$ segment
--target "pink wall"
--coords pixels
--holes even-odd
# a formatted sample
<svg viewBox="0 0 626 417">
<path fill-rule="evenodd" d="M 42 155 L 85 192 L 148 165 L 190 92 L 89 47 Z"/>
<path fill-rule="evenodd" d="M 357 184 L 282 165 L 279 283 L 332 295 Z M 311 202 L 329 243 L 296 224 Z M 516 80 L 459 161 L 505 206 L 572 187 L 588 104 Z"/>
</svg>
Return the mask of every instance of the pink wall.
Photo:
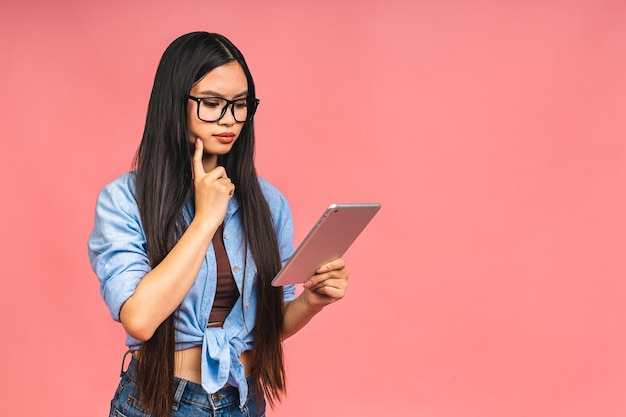
<svg viewBox="0 0 626 417">
<path fill-rule="evenodd" d="M 245 53 L 256 79 L 262 103 L 257 118 L 259 171 L 285 193 L 293 205 L 298 241 L 329 202 L 380 201 L 384 209 L 349 252 L 351 285 L 347 299 L 327 310 L 287 344 L 290 391 L 287 400 L 271 416 L 558 416 L 622 416 L 626 414 L 626 157 L 624 104 L 626 95 L 626 3 L 619 1 L 401 1 L 129 2 L 5 2 L 0 5 L 0 99 L 2 219 L 0 302 L 3 338 L 0 363 L 4 373 L 2 415 L 41 416 L 106 415 L 124 348 L 121 327 L 110 320 L 87 260 L 86 246 L 97 190 L 128 167 L 141 134 L 152 77 L 163 49 L 178 35 L 195 29 L 226 33 Z"/>
</svg>

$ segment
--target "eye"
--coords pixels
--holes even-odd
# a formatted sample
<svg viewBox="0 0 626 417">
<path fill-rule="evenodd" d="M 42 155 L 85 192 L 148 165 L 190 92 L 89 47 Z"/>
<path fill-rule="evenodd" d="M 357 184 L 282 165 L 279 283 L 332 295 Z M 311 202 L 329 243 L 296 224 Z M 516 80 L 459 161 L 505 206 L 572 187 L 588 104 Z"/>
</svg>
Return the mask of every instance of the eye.
<svg viewBox="0 0 626 417">
<path fill-rule="evenodd" d="M 243 109 L 247 107 L 247 101 L 246 99 L 242 99 L 235 102 L 235 107 L 239 109 Z"/>
<path fill-rule="evenodd" d="M 202 104 L 207 107 L 214 108 L 220 107 L 222 103 L 221 104 L 221 100 L 214 98 L 207 98 L 202 100 Z"/>
</svg>

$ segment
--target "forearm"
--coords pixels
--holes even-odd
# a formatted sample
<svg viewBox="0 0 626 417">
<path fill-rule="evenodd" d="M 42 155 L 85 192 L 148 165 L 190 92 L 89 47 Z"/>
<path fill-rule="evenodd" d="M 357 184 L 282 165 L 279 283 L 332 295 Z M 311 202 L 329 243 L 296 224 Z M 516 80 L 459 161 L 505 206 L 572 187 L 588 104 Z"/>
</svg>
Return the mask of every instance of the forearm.
<svg viewBox="0 0 626 417">
<path fill-rule="evenodd" d="M 217 226 L 208 222 L 203 223 L 194 220 L 165 258 L 150 272 L 143 277 L 132 296 L 125 302 L 120 311 L 120 319 L 127 333 L 138 340 L 148 340 L 157 328 L 180 304 L 191 288 L 201 266 Z"/>
<path fill-rule="evenodd" d="M 283 318 L 282 340 L 284 340 L 292 336 L 300 330 L 318 313 L 324 308 L 320 306 L 312 306 L 307 302 L 306 298 L 302 293 L 295 300 L 285 303 L 285 308 Z"/>
</svg>

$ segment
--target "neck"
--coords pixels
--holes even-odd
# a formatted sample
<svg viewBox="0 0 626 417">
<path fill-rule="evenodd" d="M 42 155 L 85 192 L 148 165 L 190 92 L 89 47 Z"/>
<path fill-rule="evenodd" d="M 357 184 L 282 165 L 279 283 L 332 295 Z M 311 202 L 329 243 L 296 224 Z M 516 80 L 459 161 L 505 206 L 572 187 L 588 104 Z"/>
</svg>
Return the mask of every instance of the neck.
<svg viewBox="0 0 626 417">
<path fill-rule="evenodd" d="M 203 159 L 203 165 L 204 169 L 207 173 L 211 171 L 217 167 L 217 155 L 204 154 Z"/>
</svg>

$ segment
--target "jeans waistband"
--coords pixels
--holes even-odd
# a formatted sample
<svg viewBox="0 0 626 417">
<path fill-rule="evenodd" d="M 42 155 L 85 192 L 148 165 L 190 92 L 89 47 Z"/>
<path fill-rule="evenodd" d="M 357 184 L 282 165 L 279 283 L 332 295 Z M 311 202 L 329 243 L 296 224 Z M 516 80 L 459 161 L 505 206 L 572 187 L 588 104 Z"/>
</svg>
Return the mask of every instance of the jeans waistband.
<svg viewBox="0 0 626 417">
<path fill-rule="evenodd" d="M 174 409 L 177 409 L 181 401 L 195 404 L 199 406 L 203 406 L 209 409 L 214 410 L 235 405 L 239 407 L 239 388 L 228 385 L 213 393 L 209 393 L 199 384 L 182 378 L 174 377 Z M 122 364 L 121 376 L 129 378 L 135 383 L 137 382 L 136 377 L 136 372 L 137 360 L 132 356 L 127 368 L 124 372 L 124 364 L 129 351 L 124 356 Z M 249 389 L 253 389 L 253 381 L 251 377 L 246 378 L 248 383 Z"/>
</svg>

